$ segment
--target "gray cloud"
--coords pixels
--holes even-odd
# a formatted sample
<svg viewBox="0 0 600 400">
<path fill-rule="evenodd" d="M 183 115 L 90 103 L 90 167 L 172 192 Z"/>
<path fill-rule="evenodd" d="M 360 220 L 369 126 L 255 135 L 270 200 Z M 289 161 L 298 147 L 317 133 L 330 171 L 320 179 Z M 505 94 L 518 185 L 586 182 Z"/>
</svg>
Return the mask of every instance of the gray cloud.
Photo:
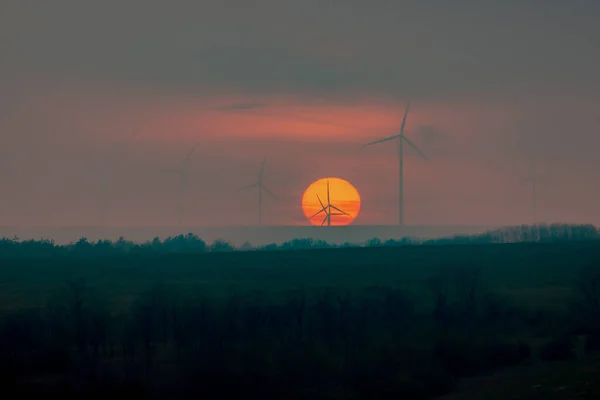
<svg viewBox="0 0 600 400">
<path fill-rule="evenodd" d="M 123 2 L 109 1 L 86 4 L 74 1 L 58 0 L 45 3 L 24 1 L 3 6 L 0 18 L 0 44 L 4 60 L 3 73 L 31 74 L 56 79 L 94 81 L 133 85 L 157 86 L 181 92 L 204 92 L 215 87 L 256 92 L 288 91 L 313 92 L 336 92 L 342 95 L 370 92 L 391 96 L 441 97 L 498 90 L 518 91 L 549 85 L 556 87 L 563 85 L 598 88 L 597 68 L 600 64 L 600 56 L 596 50 L 600 29 L 596 21 L 600 8 L 596 1 L 572 1 L 568 7 L 557 1 L 491 1 L 428 2 L 418 1 L 360 3 L 335 1 L 325 4 L 321 1 L 286 2 L 258 1 L 251 7 L 244 1 L 165 2 L 152 0 Z"/>
<path fill-rule="evenodd" d="M 268 104 L 266 103 L 236 103 L 234 104 L 230 104 L 226 106 L 214 108 L 217 110 L 222 111 L 241 111 L 254 110 L 264 108 L 268 106 Z"/>
</svg>

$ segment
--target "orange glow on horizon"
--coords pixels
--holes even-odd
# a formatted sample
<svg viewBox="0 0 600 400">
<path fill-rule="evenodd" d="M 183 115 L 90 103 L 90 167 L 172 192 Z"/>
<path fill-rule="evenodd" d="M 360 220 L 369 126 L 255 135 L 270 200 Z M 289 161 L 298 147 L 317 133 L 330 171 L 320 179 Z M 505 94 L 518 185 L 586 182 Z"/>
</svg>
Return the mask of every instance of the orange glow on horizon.
<svg viewBox="0 0 600 400">
<path fill-rule="evenodd" d="M 331 226 L 342 226 L 351 224 L 356 218 L 360 211 L 361 202 L 359 193 L 353 185 L 347 181 L 340 178 L 332 177 L 320 179 L 314 182 L 305 190 L 302 200 L 302 208 L 305 215 L 312 225 L 320 226 L 327 225 L 327 212 L 331 212 L 330 221 Z M 327 207 L 329 205 L 334 206 L 348 215 L 344 215 L 335 209 L 325 212 L 323 206 Z M 329 181 L 329 204 L 328 201 L 327 185 Z"/>
</svg>

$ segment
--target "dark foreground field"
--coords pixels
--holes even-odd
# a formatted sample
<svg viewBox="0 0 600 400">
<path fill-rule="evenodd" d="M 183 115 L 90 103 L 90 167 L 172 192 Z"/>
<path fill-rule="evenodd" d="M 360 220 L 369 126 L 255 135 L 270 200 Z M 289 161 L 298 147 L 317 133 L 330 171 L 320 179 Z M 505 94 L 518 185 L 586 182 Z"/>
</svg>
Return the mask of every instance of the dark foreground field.
<svg viewBox="0 0 600 400">
<path fill-rule="evenodd" d="M 0 378 L 4 388 L 25 394 L 33 392 L 80 396 L 93 393 L 103 396 L 129 393 L 137 396 L 227 398 L 345 399 L 434 398 L 451 393 L 467 396 L 465 386 L 477 379 L 524 368 L 551 368 L 550 375 L 569 363 L 597 373 L 596 351 L 600 349 L 600 242 L 579 242 L 446 246 L 422 246 L 262 252 L 211 253 L 191 255 L 52 256 L 0 258 Z M 523 392 L 520 398 L 538 398 L 540 392 Z"/>
<path fill-rule="evenodd" d="M 439 398 L 438 400 L 481 400 L 534 399 L 538 400 L 587 399 L 600 399 L 600 357 L 596 355 L 573 360 L 551 361 L 532 363 L 503 369 L 497 372 L 463 380 L 458 386 L 453 393 Z"/>
</svg>

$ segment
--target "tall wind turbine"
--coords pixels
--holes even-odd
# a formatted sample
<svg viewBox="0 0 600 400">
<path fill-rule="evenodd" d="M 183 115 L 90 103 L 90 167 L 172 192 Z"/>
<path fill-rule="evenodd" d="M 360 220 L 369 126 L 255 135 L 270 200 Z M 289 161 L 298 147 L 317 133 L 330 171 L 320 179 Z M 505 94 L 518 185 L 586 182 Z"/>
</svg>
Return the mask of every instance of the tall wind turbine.
<svg viewBox="0 0 600 400">
<path fill-rule="evenodd" d="M 327 204 L 325 205 L 321 200 L 317 193 L 317 197 L 322 209 L 309 218 L 312 219 L 317 216 L 324 211 L 325 216 L 321 223 L 321 227 L 327 223 L 327 226 L 331 226 L 331 215 L 342 215 L 351 216 L 342 210 L 335 206 L 331 205 L 330 198 L 330 194 L 329 181 L 327 181 Z M 336 211 L 338 212 L 332 212 L 332 209 Z"/>
<path fill-rule="evenodd" d="M 262 178 L 263 180 L 263 175 L 266 158 L 263 158 L 260 169 L 257 181 L 255 183 L 245 186 L 239 189 L 244 189 L 257 188 L 258 196 L 258 225 L 262 225 L 262 192 L 264 191 L 268 194 L 275 199 L 275 196 L 267 188 L 263 183 Z"/>
<path fill-rule="evenodd" d="M 418 153 L 423 159 L 427 159 L 426 157 L 413 142 L 404 135 L 404 130 L 410 106 L 410 102 L 408 101 L 399 134 L 391 136 L 365 144 L 363 147 L 394 140 L 398 140 L 399 168 L 399 207 L 398 211 L 399 225 L 404 226 L 404 214 L 403 210 L 404 204 L 403 181 L 403 145 L 404 141 Z"/>
<path fill-rule="evenodd" d="M 197 144 L 194 144 L 191 149 L 183 160 L 179 168 L 175 169 L 166 169 L 159 171 L 163 173 L 176 174 L 179 176 L 179 182 L 177 198 L 177 213 L 178 223 L 181 224 L 182 222 L 183 206 L 183 191 L 187 188 L 188 180 L 188 163 L 190 159 L 196 148 Z"/>
</svg>

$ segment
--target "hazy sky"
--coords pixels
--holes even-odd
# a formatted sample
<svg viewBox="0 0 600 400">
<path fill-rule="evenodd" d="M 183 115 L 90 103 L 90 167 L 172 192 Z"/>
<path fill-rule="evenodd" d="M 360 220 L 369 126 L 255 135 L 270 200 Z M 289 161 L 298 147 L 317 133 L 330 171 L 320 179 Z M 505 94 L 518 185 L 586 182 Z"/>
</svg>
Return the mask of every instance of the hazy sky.
<svg viewBox="0 0 600 400">
<path fill-rule="evenodd" d="M 407 224 L 509 224 L 530 222 L 530 190 L 527 182 L 529 158 L 534 157 L 545 182 L 539 186 L 539 217 L 551 221 L 600 223 L 600 156 L 600 51 L 600 3 L 596 0 L 480 0 L 474 1 L 311 0 L 128 1 L 4 0 L 0 5 L 0 194 L 1 225 L 142 225 L 175 224 L 177 177 L 159 174 L 157 170 L 177 167 L 194 142 L 199 146 L 189 165 L 189 188 L 185 200 L 185 223 L 197 225 L 250 224 L 256 222 L 256 194 L 235 189 L 255 181 L 263 155 L 267 157 L 264 182 L 279 200 L 264 199 L 264 223 L 306 224 L 300 205 L 303 190 L 315 179 L 336 175 L 353 183 L 361 194 L 363 203 L 358 224 L 381 224 L 397 222 L 397 149 L 393 143 L 362 149 L 361 144 L 397 133 L 407 99 L 412 101 L 406 133 L 430 159 L 426 162 L 405 148 L 405 219 Z"/>
</svg>

